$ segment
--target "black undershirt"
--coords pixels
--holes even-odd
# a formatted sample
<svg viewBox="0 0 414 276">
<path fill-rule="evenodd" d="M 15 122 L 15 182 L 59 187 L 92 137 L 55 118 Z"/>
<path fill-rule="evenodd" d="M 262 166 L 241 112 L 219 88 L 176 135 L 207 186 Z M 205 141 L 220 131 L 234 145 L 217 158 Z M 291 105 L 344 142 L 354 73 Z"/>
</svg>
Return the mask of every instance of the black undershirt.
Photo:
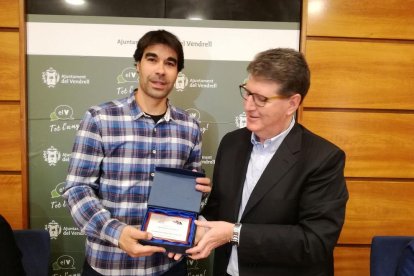
<svg viewBox="0 0 414 276">
<path fill-rule="evenodd" d="M 153 115 L 146 113 L 145 113 L 146 115 L 151 117 L 155 123 L 156 124 L 160 119 L 164 117 L 165 113 L 164 113 L 160 115 Z"/>
</svg>

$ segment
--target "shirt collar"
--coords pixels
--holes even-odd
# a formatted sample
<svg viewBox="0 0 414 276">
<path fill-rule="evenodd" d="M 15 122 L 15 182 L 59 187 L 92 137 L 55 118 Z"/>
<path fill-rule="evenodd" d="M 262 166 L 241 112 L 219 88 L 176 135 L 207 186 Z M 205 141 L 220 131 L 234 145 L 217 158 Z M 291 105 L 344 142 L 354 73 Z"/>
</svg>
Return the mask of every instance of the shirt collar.
<svg viewBox="0 0 414 276">
<path fill-rule="evenodd" d="M 293 127 L 295 123 L 295 118 L 293 117 L 288 128 L 282 132 L 275 136 L 271 138 L 265 140 L 263 144 L 259 141 L 258 137 L 253 133 L 251 135 L 251 142 L 255 147 L 258 146 L 267 149 L 271 151 L 276 151 L 280 144 L 288 134 Z"/>
<path fill-rule="evenodd" d="M 136 92 L 137 94 L 137 90 L 135 90 L 130 96 L 127 101 L 130 107 L 131 113 L 133 120 L 136 120 L 142 117 L 146 117 L 147 115 L 142 110 L 137 103 L 135 97 Z M 167 109 L 164 118 L 165 121 L 169 121 L 174 119 L 174 113 L 175 111 L 172 105 L 170 104 L 168 98 L 167 101 Z"/>
</svg>

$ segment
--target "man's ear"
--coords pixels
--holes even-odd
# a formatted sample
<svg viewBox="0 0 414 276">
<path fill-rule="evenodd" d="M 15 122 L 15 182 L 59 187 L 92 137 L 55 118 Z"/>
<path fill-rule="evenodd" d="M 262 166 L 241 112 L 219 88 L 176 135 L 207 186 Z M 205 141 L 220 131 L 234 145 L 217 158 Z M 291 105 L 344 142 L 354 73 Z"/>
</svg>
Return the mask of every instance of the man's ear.
<svg viewBox="0 0 414 276">
<path fill-rule="evenodd" d="M 136 72 L 139 73 L 140 69 L 140 63 L 138 60 L 135 64 Z"/>
<path fill-rule="evenodd" d="M 294 114 L 299 107 L 299 106 L 301 102 L 301 98 L 302 98 L 300 94 L 297 93 L 295 94 L 289 98 L 288 103 L 289 105 L 288 110 L 289 114 Z"/>
</svg>

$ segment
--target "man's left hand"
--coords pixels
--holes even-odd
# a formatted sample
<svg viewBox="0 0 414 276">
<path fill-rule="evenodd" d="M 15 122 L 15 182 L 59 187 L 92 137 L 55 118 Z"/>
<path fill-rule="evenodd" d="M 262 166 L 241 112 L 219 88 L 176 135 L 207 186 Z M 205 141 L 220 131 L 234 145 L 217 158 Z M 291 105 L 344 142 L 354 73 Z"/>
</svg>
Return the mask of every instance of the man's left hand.
<svg viewBox="0 0 414 276">
<path fill-rule="evenodd" d="M 211 251 L 220 246 L 224 244 L 229 242 L 232 236 L 233 232 L 234 224 L 222 221 L 200 221 L 196 220 L 195 223 L 199 228 L 203 227 L 207 230 L 206 232 L 196 246 L 186 251 L 190 258 L 195 260 L 200 259 L 206 258 L 210 255 Z"/>
</svg>

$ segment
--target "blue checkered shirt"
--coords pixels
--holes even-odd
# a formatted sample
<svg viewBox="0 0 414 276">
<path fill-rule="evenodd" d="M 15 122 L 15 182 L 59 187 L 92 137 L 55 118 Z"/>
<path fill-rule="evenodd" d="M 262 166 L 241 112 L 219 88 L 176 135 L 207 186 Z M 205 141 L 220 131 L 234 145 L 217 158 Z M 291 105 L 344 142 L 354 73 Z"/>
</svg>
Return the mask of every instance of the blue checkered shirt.
<svg viewBox="0 0 414 276">
<path fill-rule="evenodd" d="M 98 272 L 105 275 L 159 275 L 168 270 L 175 263 L 164 254 L 157 253 L 149 257 L 132 258 L 118 247 L 118 241 L 122 230 L 127 225 L 140 227 L 147 208 L 147 203 L 156 166 L 201 170 L 201 136 L 198 123 L 185 112 L 169 104 L 165 115 L 157 124 L 137 106 L 134 94 L 129 97 L 92 107 L 86 112 L 78 130 L 69 166 L 64 195 L 76 225 L 86 234 L 86 257 L 90 265 Z"/>
</svg>

